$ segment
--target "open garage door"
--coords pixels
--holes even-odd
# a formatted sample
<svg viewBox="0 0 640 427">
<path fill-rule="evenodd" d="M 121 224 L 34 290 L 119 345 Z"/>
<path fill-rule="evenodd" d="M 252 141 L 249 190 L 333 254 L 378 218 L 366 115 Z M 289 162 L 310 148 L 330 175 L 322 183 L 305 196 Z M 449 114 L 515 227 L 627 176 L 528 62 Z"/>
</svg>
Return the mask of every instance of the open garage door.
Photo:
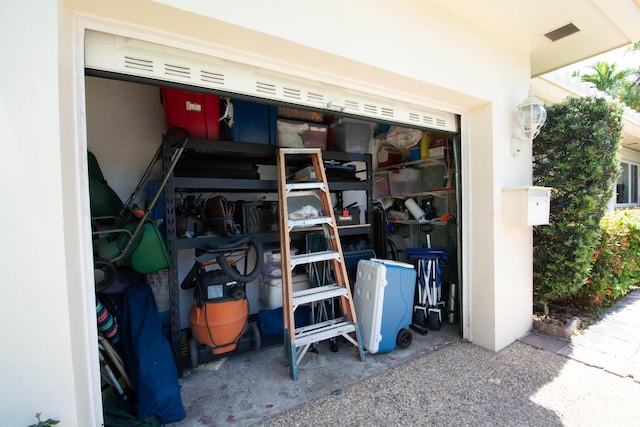
<svg viewBox="0 0 640 427">
<path fill-rule="evenodd" d="M 140 78 L 204 88 L 223 93 L 249 96 L 313 109 L 334 111 L 366 118 L 447 132 L 457 132 L 458 128 L 455 114 L 414 105 L 401 101 L 373 95 L 347 88 L 301 78 L 256 67 L 250 65 L 121 36 L 88 30 L 86 34 L 86 69 L 91 70 L 133 76 Z"/>
</svg>

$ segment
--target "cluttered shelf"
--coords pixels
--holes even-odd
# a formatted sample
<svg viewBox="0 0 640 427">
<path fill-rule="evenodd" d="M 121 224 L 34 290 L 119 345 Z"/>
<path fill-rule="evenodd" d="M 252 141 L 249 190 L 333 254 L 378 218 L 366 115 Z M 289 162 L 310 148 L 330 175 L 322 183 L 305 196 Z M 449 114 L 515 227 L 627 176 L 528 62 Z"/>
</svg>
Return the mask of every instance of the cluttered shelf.
<svg viewBox="0 0 640 427">
<path fill-rule="evenodd" d="M 273 192 L 277 190 L 277 181 L 272 179 L 240 178 L 221 178 L 199 177 L 182 177 L 176 176 L 174 179 L 175 192 L 189 192 L 216 189 L 224 189 L 224 192 L 245 192 L 249 191 L 264 192 Z M 336 191 L 359 190 L 366 191 L 369 185 L 366 181 L 329 181 L 329 191 Z"/>
<path fill-rule="evenodd" d="M 208 154 L 219 156 L 226 158 L 248 158 L 261 159 L 270 164 L 276 165 L 276 157 L 278 146 L 247 142 L 237 142 L 206 139 L 190 138 L 184 151 L 190 151 L 199 155 Z M 324 160 L 330 160 L 342 162 L 351 162 L 366 161 L 368 154 L 364 153 L 352 153 L 337 151 L 322 150 Z M 175 136 L 168 134 L 164 136 L 170 143 L 179 139 Z"/>
<path fill-rule="evenodd" d="M 413 219 L 414 220 L 406 219 L 387 218 L 386 221 L 390 223 L 397 224 L 411 225 L 426 224 L 436 225 L 439 226 L 443 226 L 448 223 L 439 219 L 437 220 L 422 221 Z"/>
<path fill-rule="evenodd" d="M 203 235 L 198 237 L 188 238 L 178 238 L 174 240 L 175 249 L 179 250 L 186 249 L 190 249 L 194 248 L 199 249 L 206 248 L 213 245 L 214 246 L 225 239 L 217 235 Z M 366 223 L 361 224 L 337 226 L 341 236 L 357 235 L 371 227 L 371 224 Z M 253 233 L 252 235 L 254 236 L 262 243 L 278 241 L 279 237 L 279 232 L 263 232 L 261 233 Z M 321 227 L 309 227 L 311 228 L 297 229 L 294 231 L 302 231 L 306 232 L 323 230 Z"/>
<path fill-rule="evenodd" d="M 400 163 L 387 166 L 379 167 L 377 169 L 374 173 L 408 167 L 418 168 L 422 168 L 439 165 L 446 166 L 445 160 L 442 158 L 425 158 L 427 159 L 422 159 Z"/>
<path fill-rule="evenodd" d="M 385 196 L 383 197 L 390 198 L 405 199 L 412 198 L 432 196 L 437 197 L 441 197 L 443 198 L 449 195 L 455 194 L 455 189 L 449 188 L 433 190 L 430 191 L 413 193 L 409 193 L 393 194 Z"/>
</svg>

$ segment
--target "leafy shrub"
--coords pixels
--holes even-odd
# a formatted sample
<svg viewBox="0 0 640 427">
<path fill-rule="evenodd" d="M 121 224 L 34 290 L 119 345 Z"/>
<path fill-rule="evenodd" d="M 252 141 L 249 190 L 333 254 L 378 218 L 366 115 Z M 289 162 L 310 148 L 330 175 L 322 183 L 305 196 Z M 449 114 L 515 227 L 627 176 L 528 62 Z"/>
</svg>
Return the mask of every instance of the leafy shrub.
<svg viewBox="0 0 640 427">
<path fill-rule="evenodd" d="M 601 238 L 594 254 L 593 268 L 583 290 L 583 295 L 596 304 L 607 306 L 637 287 L 640 276 L 640 209 L 632 209 L 618 210 L 605 215 L 600 223 L 601 229 Z"/>
<path fill-rule="evenodd" d="M 536 227 L 534 231 L 534 301 L 540 303 L 556 301 L 580 294 L 589 276 L 596 247 L 600 241 L 599 222 L 605 213 L 607 204 L 614 196 L 614 187 L 620 173 L 618 155 L 622 126 L 622 109 L 619 104 L 610 103 L 602 98 L 568 98 L 564 101 L 548 107 L 547 121 L 533 144 L 533 181 L 535 185 L 552 187 L 549 225 Z"/>
</svg>

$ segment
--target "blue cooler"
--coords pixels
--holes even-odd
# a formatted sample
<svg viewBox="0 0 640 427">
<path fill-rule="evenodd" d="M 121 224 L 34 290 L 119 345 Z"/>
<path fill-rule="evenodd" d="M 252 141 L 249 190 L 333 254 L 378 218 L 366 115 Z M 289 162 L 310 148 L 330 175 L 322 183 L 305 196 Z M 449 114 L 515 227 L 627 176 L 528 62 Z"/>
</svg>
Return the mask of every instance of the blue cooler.
<svg viewBox="0 0 640 427">
<path fill-rule="evenodd" d="M 359 261 L 353 296 L 355 308 L 364 348 L 370 353 L 390 352 L 398 346 L 405 347 L 411 343 L 411 334 L 408 329 L 412 321 L 416 275 L 413 265 L 396 261 L 372 259 Z"/>
</svg>

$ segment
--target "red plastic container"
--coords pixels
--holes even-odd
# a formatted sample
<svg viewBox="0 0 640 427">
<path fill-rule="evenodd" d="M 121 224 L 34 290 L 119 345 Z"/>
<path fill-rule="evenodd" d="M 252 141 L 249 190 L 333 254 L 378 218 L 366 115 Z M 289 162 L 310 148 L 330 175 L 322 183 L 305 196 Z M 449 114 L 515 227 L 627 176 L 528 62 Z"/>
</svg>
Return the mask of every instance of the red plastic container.
<svg viewBox="0 0 640 427">
<path fill-rule="evenodd" d="M 219 140 L 220 96 L 190 92 L 169 88 L 161 88 L 161 95 L 167 124 L 167 128 L 174 127 L 180 127 L 187 130 L 192 138 Z"/>
</svg>

